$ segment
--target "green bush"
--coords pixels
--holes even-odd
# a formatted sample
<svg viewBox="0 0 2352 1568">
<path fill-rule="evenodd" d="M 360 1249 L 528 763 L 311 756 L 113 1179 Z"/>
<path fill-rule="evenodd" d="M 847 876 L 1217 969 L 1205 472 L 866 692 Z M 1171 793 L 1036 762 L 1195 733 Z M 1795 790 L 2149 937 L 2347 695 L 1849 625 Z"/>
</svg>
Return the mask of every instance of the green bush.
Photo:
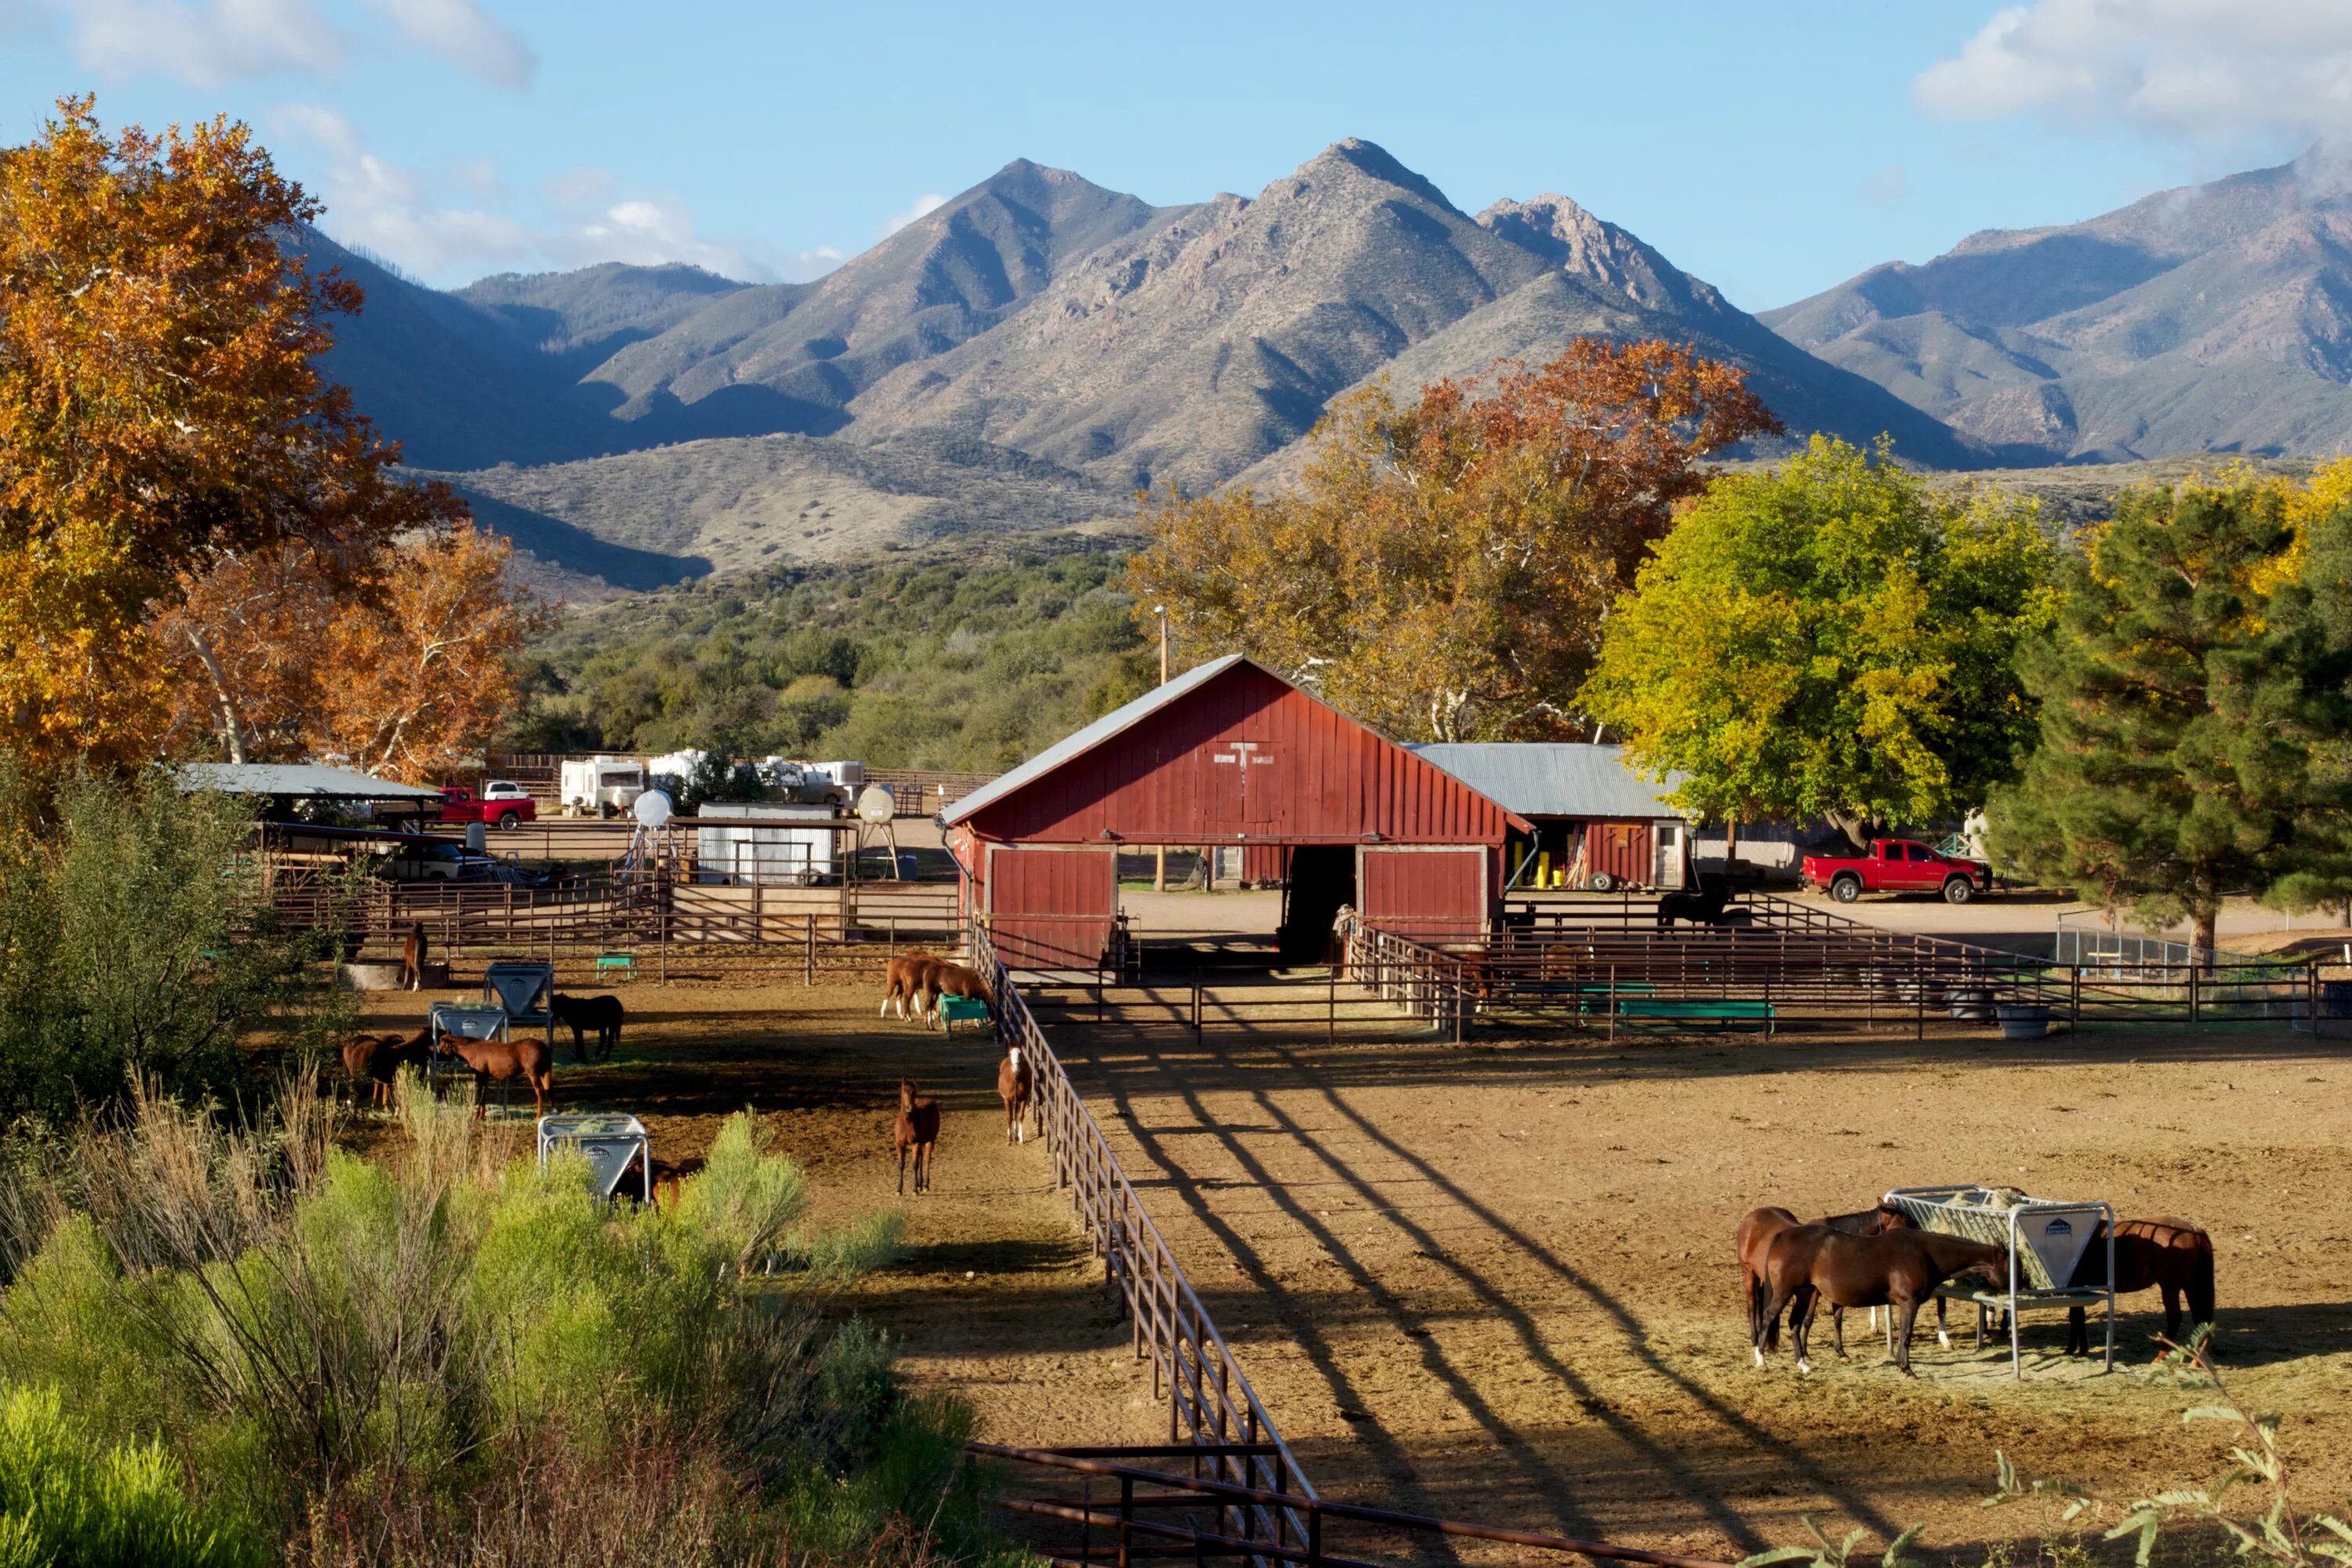
<svg viewBox="0 0 2352 1568">
<path fill-rule="evenodd" d="M 71 1397 L 90 1453 L 132 1453 L 194 1478 L 198 1501 L 284 1542 L 297 1562 L 764 1563 L 785 1540 L 800 1557 L 963 1557 L 989 1550 L 954 1458 L 967 1421 L 960 1406 L 902 1394 L 882 1335 L 830 1315 L 831 1288 L 898 1242 L 897 1216 L 877 1216 L 841 1235 L 804 1235 L 800 1173 L 765 1147 L 749 1113 L 731 1119 L 677 1205 L 661 1211 L 597 1202 L 576 1157 L 540 1171 L 519 1138 L 402 1087 L 405 1149 L 378 1163 L 334 1151 L 326 1110 L 300 1082 L 288 1086 L 268 1124 L 247 1130 L 139 1094 L 120 1126 L 85 1131 L 17 1173 L 14 1215 L 27 1259 L 0 1306 L 0 1381 L 38 1398 Z"/>
<path fill-rule="evenodd" d="M 208 1513 L 189 1501 L 178 1463 L 157 1442 L 128 1443 L 104 1448 L 93 1443 L 82 1425 L 67 1417 L 59 1392 L 17 1387 L 0 1394 L 0 1568 L 232 1568 L 268 1562 L 270 1556 L 248 1525 Z"/>
</svg>

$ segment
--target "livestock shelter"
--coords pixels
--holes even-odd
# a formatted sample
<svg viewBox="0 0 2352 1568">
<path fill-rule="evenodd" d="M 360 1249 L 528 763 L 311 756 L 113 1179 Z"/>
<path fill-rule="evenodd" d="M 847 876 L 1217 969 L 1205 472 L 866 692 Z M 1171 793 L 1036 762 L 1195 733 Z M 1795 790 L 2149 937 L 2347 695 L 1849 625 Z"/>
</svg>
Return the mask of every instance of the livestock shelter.
<svg viewBox="0 0 2352 1568">
<path fill-rule="evenodd" d="M 1093 969 L 1108 948 L 1118 918 L 1118 857 L 1122 850 L 1164 847 L 1276 846 L 1284 853 L 1286 887 L 1277 943 L 1286 955 L 1320 954 L 1340 906 L 1352 905 L 1367 924 L 1428 941 L 1478 940 L 1499 914 L 1506 843 L 1534 826 L 1464 782 L 1240 654 L 1198 667 L 1100 719 L 942 811 L 938 817 L 964 875 L 968 908 L 986 921 L 998 953 L 1014 969 Z"/>
<path fill-rule="evenodd" d="M 1528 841 L 1512 856 L 1512 887 L 1550 886 L 1605 891 L 1626 888 L 1677 889 L 1685 885 L 1690 868 L 1690 837 L 1685 822 L 1664 798 L 1680 784 L 1676 773 L 1655 784 L 1639 778 L 1625 765 L 1621 746 L 1590 743 L 1431 743 L 1411 749 L 1536 826 Z"/>
</svg>

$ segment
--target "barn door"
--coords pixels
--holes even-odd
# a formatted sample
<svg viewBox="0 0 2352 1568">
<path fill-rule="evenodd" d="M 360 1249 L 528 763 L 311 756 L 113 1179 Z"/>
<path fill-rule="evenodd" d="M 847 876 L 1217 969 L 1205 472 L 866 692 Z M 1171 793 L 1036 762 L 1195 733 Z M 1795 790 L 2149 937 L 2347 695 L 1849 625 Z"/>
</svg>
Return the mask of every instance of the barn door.
<svg viewBox="0 0 2352 1568">
<path fill-rule="evenodd" d="M 1002 963 L 1013 970 L 1095 970 L 1108 945 L 1116 911 L 1116 850 L 1109 847 L 1043 847 L 998 845 L 990 847 L 986 884 L 992 941 Z"/>
<path fill-rule="evenodd" d="M 1441 942 L 1476 941 L 1486 932 L 1489 910 L 1488 874 L 1490 851 L 1483 846 L 1366 847 L 1359 852 L 1359 914 L 1366 924 L 1423 942 Z"/>
</svg>

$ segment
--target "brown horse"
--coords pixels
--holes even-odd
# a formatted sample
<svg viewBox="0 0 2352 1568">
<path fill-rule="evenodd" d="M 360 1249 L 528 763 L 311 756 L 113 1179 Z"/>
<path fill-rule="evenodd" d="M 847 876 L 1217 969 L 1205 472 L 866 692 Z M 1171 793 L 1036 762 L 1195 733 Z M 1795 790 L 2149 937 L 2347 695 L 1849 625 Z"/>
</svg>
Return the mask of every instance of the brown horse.
<svg viewBox="0 0 2352 1568">
<path fill-rule="evenodd" d="M 351 1083 L 354 1110 L 359 1105 L 359 1085 L 362 1079 L 370 1081 L 370 1105 L 376 1108 L 389 1104 L 400 1066 L 423 1066 L 430 1037 L 423 1031 L 406 1040 L 395 1034 L 357 1036 L 343 1045 L 341 1053 L 345 1074 Z"/>
<path fill-rule="evenodd" d="M 621 999 L 608 994 L 576 998 L 559 994 L 551 996 L 550 1010 L 555 1023 L 568 1025 L 573 1035 L 576 1062 L 610 1058 L 617 1047 L 626 1013 Z M 593 1049 L 583 1043 L 590 1032 L 596 1037 Z"/>
<path fill-rule="evenodd" d="M 917 1016 L 927 1011 L 925 982 L 929 969 L 943 961 L 917 950 L 911 952 L 890 960 L 886 967 L 886 991 L 877 1016 L 887 1016 L 895 1003 L 899 1018 L 908 1017 L 910 1004 Z"/>
<path fill-rule="evenodd" d="M 423 970 L 428 955 L 428 942 L 423 921 L 414 921 L 404 941 L 400 987 L 412 991 L 421 989 Z"/>
<path fill-rule="evenodd" d="M 2114 1237 L 2115 1289 L 2118 1295 L 2160 1287 L 2166 1317 L 2165 1338 L 2179 1343 L 2183 1300 L 2193 1324 L 2210 1324 L 2215 1315 L 2214 1252 L 2209 1233 L 2187 1221 L 2161 1217 L 2116 1221 Z M 2106 1283 L 2107 1261 L 2106 1232 L 2104 1224 L 2096 1228 L 2070 1283 L 2075 1286 L 2102 1286 Z M 2086 1310 L 2078 1304 L 2068 1310 L 2068 1354 L 2088 1354 Z"/>
<path fill-rule="evenodd" d="M 1799 1371 L 1810 1373 L 1809 1339 L 1812 1312 L 1820 1300 L 1843 1308 L 1885 1305 L 1895 1317 L 1895 1364 L 1908 1376 L 1911 1333 L 1918 1309 L 1946 1279 L 1972 1271 L 2004 1279 L 2010 1264 L 2007 1248 L 1921 1229 L 1895 1229 L 1874 1235 L 1853 1235 L 1825 1226 L 1801 1226 L 1780 1231 L 1768 1246 L 1766 1321 L 1788 1306 Z M 1764 1333 L 1759 1329 L 1752 1346 L 1762 1365 Z"/>
<path fill-rule="evenodd" d="M 648 1183 L 647 1201 L 657 1206 L 666 1202 L 674 1206 L 680 1199 L 685 1182 L 702 1171 L 706 1163 L 704 1157 L 693 1156 L 676 1161 L 655 1158 Z"/>
<path fill-rule="evenodd" d="M 1780 1232 L 1801 1224 L 1794 1214 L 1783 1208 L 1768 1206 L 1753 1210 L 1740 1221 L 1735 1235 L 1735 1250 L 1740 1268 L 1751 1342 L 1761 1336 L 1764 1350 L 1778 1350 L 1780 1323 L 1777 1312 L 1769 1323 L 1761 1321 L 1766 1293 L 1764 1272 L 1769 1244 Z M 1912 1226 L 1915 1223 L 1902 1211 L 1882 1203 L 1873 1209 L 1827 1216 L 1816 1223 L 1851 1234 L 1874 1235 L 1887 1230 Z M 1842 1358 L 1845 1353 L 1843 1340 L 1843 1308 L 1832 1306 L 1832 1318 L 1835 1348 Z"/>
<path fill-rule="evenodd" d="M 1024 1117 L 1030 1110 L 1034 1084 L 1033 1068 L 1024 1060 L 1022 1047 L 1013 1044 L 1000 1064 L 997 1078 L 997 1090 L 1005 1109 L 1008 1142 L 1025 1142 Z"/>
<path fill-rule="evenodd" d="M 938 998 L 947 996 L 981 1001 L 992 1006 L 994 999 L 989 984 L 977 971 L 959 963 L 933 961 L 924 976 L 925 1002 L 922 1011 L 936 1013 Z"/>
<path fill-rule="evenodd" d="M 915 1190 L 919 1195 L 929 1190 L 933 1150 L 939 1135 L 941 1115 L 939 1104 L 935 1100 L 916 1098 L 913 1083 L 902 1079 L 899 1086 L 899 1106 L 895 1131 L 895 1142 L 899 1163 L 899 1193 L 905 1194 L 908 1155 L 911 1151 L 914 1161 Z"/>
<path fill-rule="evenodd" d="M 504 1040 L 485 1040 L 444 1033 L 437 1046 L 442 1054 L 457 1056 L 475 1073 L 477 1087 L 476 1119 L 485 1117 L 487 1089 L 492 1079 L 507 1085 L 520 1079 L 532 1089 L 538 1116 L 546 1115 L 546 1098 L 551 1088 L 551 1052 L 543 1041 L 525 1037 Z"/>
</svg>

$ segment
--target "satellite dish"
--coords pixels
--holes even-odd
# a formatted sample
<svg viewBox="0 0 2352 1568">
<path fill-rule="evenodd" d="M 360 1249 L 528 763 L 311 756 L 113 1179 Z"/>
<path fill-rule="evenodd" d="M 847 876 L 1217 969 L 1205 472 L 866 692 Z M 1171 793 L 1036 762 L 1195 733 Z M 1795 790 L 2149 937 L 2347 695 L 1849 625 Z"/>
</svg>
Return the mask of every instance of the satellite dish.
<svg viewBox="0 0 2352 1568">
<path fill-rule="evenodd" d="M 856 803 L 856 814 L 863 822 L 878 825 L 889 822 L 895 817 L 895 797 L 890 790 L 881 784 L 867 785 L 860 792 Z"/>
<path fill-rule="evenodd" d="M 640 826 L 648 828 L 660 828 L 669 821 L 674 812 L 673 803 L 667 794 L 658 789 L 647 789 L 637 795 L 632 808 L 634 816 Z"/>
</svg>

